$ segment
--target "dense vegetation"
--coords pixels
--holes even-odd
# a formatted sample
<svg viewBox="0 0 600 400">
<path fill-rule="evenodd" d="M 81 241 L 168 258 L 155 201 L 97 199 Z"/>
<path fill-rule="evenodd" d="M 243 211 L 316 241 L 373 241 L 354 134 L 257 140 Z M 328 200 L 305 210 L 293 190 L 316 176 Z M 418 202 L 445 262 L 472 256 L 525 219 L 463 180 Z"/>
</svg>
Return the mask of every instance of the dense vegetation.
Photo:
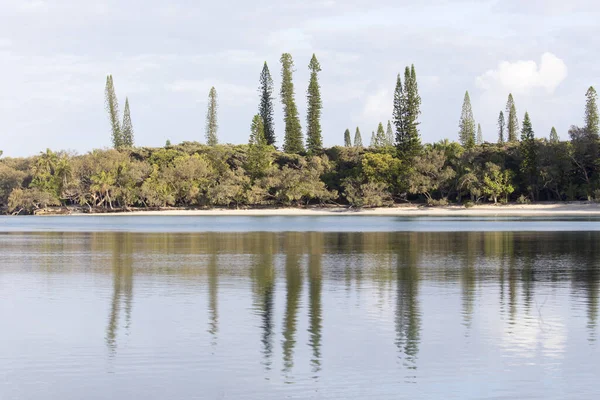
<svg viewBox="0 0 600 400">
<path fill-rule="evenodd" d="M 313 204 L 346 204 L 357 207 L 386 206 L 405 201 L 420 201 L 430 205 L 441 205 L 450 202 L 464 203 L 555 200 L 553 201 L 600 199 L 600 146 L 597 95 L 593 87 L 586 92 L 585 126 L 573 126 L 568 132 L 569 140 L 561 142 L 554 127 L 547 138 L 536 138 L 529 116 L 526 112 L 520 128 L 514 98 L 510 95 L 504 112 L 498 115 L 498 143 L 484 143 L 480 126 L 475 123 L 468 92 L 465 96 L 457 134 L 460 143 L 447 140 L 423 145 L 418 131 L 421 100 L 414 66 L 405 68 L 403 83 L 401 75 L 397 76 L 392 116 L 385 130 L 382 122 L 372 134 L 370 147 L 364 147 L 360 130 L 356 128 L 353 142 L 349 128 L 339 133 L 344 145 L 323 149 L 320 122 L 322 106 L 318 77 L 321 67 L 315 56 L 309 61 L 310 79 L 307 91 L 308 111 L 305 144 L 295 99 L 292 56 L 286 53 L 281 56 L 282 72 L 281 98 L 285 117 L 283 152 L 277 150 L 273 118 L 273 82 L 266 62 L 260 76 L 258 112 L 251 121 L 249 143 L 245 145 L 218 145 L 217 90 L 210 88 L 205 135 L 208 145 L 190 141 L 174 146 L 168 141 L 164 148 L 135 148 L 130 106 L 127 99 L 122 124 L 112 76 L 106 78 L 106 106 L 114 149 L 93 151 L 83 156 L 48 150 L 34 157 L 0 159 L 0 210 L 7 213 L 32 213 L 50 206 L 80 206 L 89 211 L 124 209 L 135 207 L 198 207 L 295 206 Z"/>
</svg>

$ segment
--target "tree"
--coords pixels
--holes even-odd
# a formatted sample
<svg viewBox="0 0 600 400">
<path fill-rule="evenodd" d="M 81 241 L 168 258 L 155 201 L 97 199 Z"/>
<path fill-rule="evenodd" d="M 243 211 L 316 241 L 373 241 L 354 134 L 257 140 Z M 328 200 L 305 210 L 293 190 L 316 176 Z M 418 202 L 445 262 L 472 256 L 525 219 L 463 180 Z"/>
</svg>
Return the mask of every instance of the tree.
<svg viewBox="0 0 600 400">
<path fill-rule="evenodd" d="M 481 145 L 483 144 L 483 140 L 482 129 L 480 124 L 478 124 L 477 133 L 477 138 L 476 143 L 477 145 Z"/>
<path fill-rule="evenodd" d="M 505 139 L 505 129 L 506 125 L 504 116 L 504 112 L 500 111 L 497 124 L 498 128 L 498 143 L 500 144 L 504 143 Z"/>
<path fill-rule="evenodd" d="M 256 114 L 253 118 L 251 125 L 251 131 L 249 141 L 249 145 L 259 145 L 266 144 L 266 141 L 264 127 L 264 123 L 260 114 Z"/>
<path fill-rule="evenodd" d="M 272 158 L 271 154 L 272 150 L 272 146 L 268 144 L 265 137 L 264 124 L 261 116 L 258 114 L 253 117 L 251 125 L 251 130 L 249 142 L 249 150 L 245 168 L 253 179 L 257 179 L 263 177 L 267 172 L 272 162 Z"/>
<path fill-rule="evenodd" d="M 361 133 L 359 127 L 357 127 L 355 132 L 354 141 L 354 147 L 363 147 L 363 145 Z"/>
<path fill-rule="evenodd" d="M 120 125 L 120 121 L 118 101 L 116 96 L 112 74 L 107 76 L 105 91 L 105 108 L 108 113 L 111 126 L 111 135 L 113 147 L 117 149 L 121 148 L 123 144 L 122 134 Z"/>
<path fill-rule="evenodd" d="M 554 126 L 553 126 L 550 133 L 549 140 L 552 143 L 558 143 L 560 140 L 557 132 Z"/>
<path fill-rule="evenodd" d="M 122 129 L 122 145 L 126 147 L 134 147 L 134 132 L 131 119 L 129 102 L 126 96 Z"/>
<path fill-rule="evenodd" d="M 259 86 L 260 98 L 259 113 L 264 123 L 265 137 L 267 144 L 274 145 L 276 141 L 275 137 L 274 124 L 273 90 L 273 82 L 266 62 L 265 61 L 260 77 L 260 88 Z"/>
<path fill-rule="evenodd" d="M 410 68 L 406 66 L 404 76 L 404 89 L 402 85 L 399 75 L 397 79 L 396 89 L 394 99 L 394 120 L 397 128 L 396 135 L 396 143 L 399 157 L 404 160 L 410 160 L 419 153 L 421 149 L 420 136 L 418 128 L 419 122 L 418 120 L 420 113 L 421 98 L 418 92 L 418 88 L 416 72 L 413 64 Z"/>
<path fill-rule="evenodd" d="M 352 147 L 351 135 L 349 129 L 346 129 L 344 133 L 344 146 L 347 147 Z"/>
<path fill-rule="evenodd" d="M 409 176 L 408 184 L 411 193 L 420 194 L 424 195 L 428 204 L 434 204 L 433 192 L 440 191 L 442 199 L 446 197 L 448 185 L 450 181 L 456 174 L 452 168 L 446 165 L 446 158 L 443 151 L 436 149 L 428 149 L 419 156 L 414 158 L 414 169 Z"/>
<path fill-rule="evenodd" d="M 392 127 L 391 121 L 388 120 L 386 132 L 386 146 L 393 146 L 395 141 L 394 138 L 394 133 Z"/>
<path fill-rule="evenodd" d="M 218 128 L 218 124 L 217 111 L 218 107 L 217 98 L 217 93 L 215 88 L 211 87 L 208 98 L 208 106 L 206 116 L 205 137 L 206 141 L 209 146 L 214 146 L 218 144 L 218 138 L 217 134 Z"/>
<path fill-rule="evenodd" d="M 505 201 L 509 195 L 514 192 L 514 188 L 511 183 L 512 177 L 512 172 L 509 170 L 502 170 L 501 167 L 496 164 L 488 161 L 485 165 L 485 170 L 483 182 L 483 192 L 496 204 L 499 197 L 506 196 Z"/>
<path fill-rule="evenodd" d="M 386 134 L 384 130 L 383 124 L 380 122 L 378 125 L 377 131 L 374 135 L 374 144 L 372 143 L 371 147 L 379 148 L 384 147 L 387 145 L 387 139 Z"/>
<path fill-rule="evenodd" d="M 507 126 L 508 140 L 510 142 L 515 142 L 519 139 L 517 139 L 519 128 L 519 123 L 516 108 L 512 94 L 509 95 L 506 107 L 506 112 L 508 116 Z"/>
<path fill-rule="evenodd" d="M 318 74 L 321 70 L 320 65 L 314 53 L 309 64 L 310 76 L 309 86 L 307 92 L 307 101 L 308 105 L 307 110 L 307 150 L 311 153 L 319 152 L 322 148 L 322 135 L 320 122 L 322 107 L 322 102 L 320 92 L 320 86 L 318 80 Z"/>
<path fill-rule="evenodd" d="M 597 94 L 594 88 L 592 86 L 587 90 L 586 95 L 585 120 L 585 128 L 590 134 L 595 135 L 599 135 L 600 133 L 599 123 L 600 123 L 598 111 L 597 100 Z"/>
<path fill-rule="evenodd" d="M 171 143 L 170 139 L 167 139 L 165 143 L 165 147 L 170 147 L 171 145 Z"/>
<path fill-rule="evenodd" d="M 371 140 L 370 138 L 370 143 L 369 147 L 371 148 L 375 148 L 379 147 L 378 144 L 377 137 L 374 130 L 373 132 L 372 130 Z"/>
<path fill-rule="evenodd" d="M 459 141 L 466 149 L 470 149 L 474 147 L 476 138 L 475 135 L 475 121 L 473 115 L 470 99 L 468 91 L 465 94 L 462 109 L 461 115 L 459 123 Z"/>
<path fill-rule="evenodd" d="M 302 133 L 297 107 L 295 101 L 294 87 L 292 77 L 294 70 L 294 65 L 292 57 L 290 53 L 283 53 L 280 59 L 282 66 L 282 70 L 281 99 L 284 107 L 285 135 L 283 148 L 286 153 L 300 153 L 304 151 Z"/>
<path fill-rule="evenodd" d="M 521 171 L 523 175 L 525 183 L 530 192 L 532 200 L 535 200 L 537 189 L 536 185 L 537 177 L 537 151 L 534 133 L 529 115 L 526 111 L 521 134 L 521 141 L 520 145 L 522 154 Z"/>
</svg>

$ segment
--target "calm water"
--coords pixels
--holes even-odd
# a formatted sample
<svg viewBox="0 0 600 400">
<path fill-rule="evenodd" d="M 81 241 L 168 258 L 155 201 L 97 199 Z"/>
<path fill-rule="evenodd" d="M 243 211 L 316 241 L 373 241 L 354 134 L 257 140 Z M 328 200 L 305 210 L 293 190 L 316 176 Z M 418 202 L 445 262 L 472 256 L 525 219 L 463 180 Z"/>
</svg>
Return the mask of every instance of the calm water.
<svg viewBox="0 0 600 400">
<path fill-rule="evenodd" d="M 593 399 L 600 393 L 599 333 L 600 237 L 597 220 L 497 219 L 403 219 L 366 217 L 165 219 L 139 216 L 134 220 L 77 218 L 0 219 L 0 399 L 399 399 Z M 487 231 L 488 224 L 514 224 L 516 231 Z M 52 227 L 71 232 L 34 232 Z M 187 232 L 197 227 L 217 232 Z M 114 228 L 125 232 L 88 232 Z M 162 220 L 166 222 L 165 232 L 158 232 Z"/>
</svg>

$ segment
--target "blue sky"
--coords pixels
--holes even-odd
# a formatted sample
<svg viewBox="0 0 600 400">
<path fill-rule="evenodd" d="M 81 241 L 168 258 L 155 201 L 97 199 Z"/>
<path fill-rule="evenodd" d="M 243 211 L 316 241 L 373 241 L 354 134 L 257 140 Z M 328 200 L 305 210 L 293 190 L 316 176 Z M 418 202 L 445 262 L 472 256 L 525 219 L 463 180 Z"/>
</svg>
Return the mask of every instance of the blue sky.
<svg viewBox="0 0 600 400">
<path fill-rule="evenodd" d="M 309 59 L 315 52 L 323 68 L 320 78 L 324 105 L 322 125 L 325 145 L 343 144 L 343 130 L 359 126 L 366 139 L 379 121 L 391 119 L 395 75 L 412 62 L 416 67 L 422 100 L 421 133 L 425 142 L 457 138 L 458 122 L 465 90 L 470 92 L 476 121 L 481 123 L 485 140 L 496 141 L 495 123 L 510 91 L 514 94 L 519 117 L 529 110 L 537 136 L 547 136 L 553 125 L 564 139 L 569 126 L 582 123 L 585 90 L 591 85 L 597 85 L 600 70 L 596 55 L 600 47 L 600 5 L 593 1 L 519 0 L 438 0 L 420 1 L 313 0 L 282 2 L 261 0 L 252 2 L 228 1 L 210 3 L 187 0 L 157 1 L 5 0 L 0 18 L 0 87 L 2 91 L 0 98 L 0 147 L 7 156 L 33 155 L 48 147 L 79 152 L 110 146 L 110 126 L 104 110 L 104 87 L 106 74 L 112 73 L 121 107 L 129 96 L 137 145 L 160 146 L 168 139 L 175 143 L 187 140 L 203 140 L 205 112 L 209 88 L 214 85 L 219 95 L 220 141 L 244 144 L 248 138 L 250 122 L 258 107 L 258 79 L 263 61 L 268 61 L 278 93 L 281 53 L 289 52 L 294 56 L 296 97 L 304 126 Z M 276 133 L 281 144 L 283 132 L 281 103 L 276 97 Z"/>
</svg>

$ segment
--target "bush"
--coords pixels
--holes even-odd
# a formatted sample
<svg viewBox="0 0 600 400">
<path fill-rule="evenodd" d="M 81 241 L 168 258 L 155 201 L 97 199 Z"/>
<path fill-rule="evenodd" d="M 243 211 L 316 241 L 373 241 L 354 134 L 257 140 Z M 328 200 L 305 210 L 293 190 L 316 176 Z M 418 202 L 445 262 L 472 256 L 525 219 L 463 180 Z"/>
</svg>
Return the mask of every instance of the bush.
<svg viewBox="0 0 600 400">
<path fill-rule="evenodd" d="M 470 208 L 474 207 L 475 203 L 471 201 L 467 201 L 463 203 L 463 206 L 466 208 Z"/>
<path fill-rule="evenodd" d="M 447 198 L 442 198 L 438 200 L 436 199 L 428 199 L 427 201 L 427 205 L 430 206 L 447 206 L 449 203 Z"/>
<path fill-rule="evenodd" d="M 520 204 L 529 204 L 531 203 L 530 199 L 526 196 L 522 194 L 517 198 L 517 203 Z"/>
</svg>

